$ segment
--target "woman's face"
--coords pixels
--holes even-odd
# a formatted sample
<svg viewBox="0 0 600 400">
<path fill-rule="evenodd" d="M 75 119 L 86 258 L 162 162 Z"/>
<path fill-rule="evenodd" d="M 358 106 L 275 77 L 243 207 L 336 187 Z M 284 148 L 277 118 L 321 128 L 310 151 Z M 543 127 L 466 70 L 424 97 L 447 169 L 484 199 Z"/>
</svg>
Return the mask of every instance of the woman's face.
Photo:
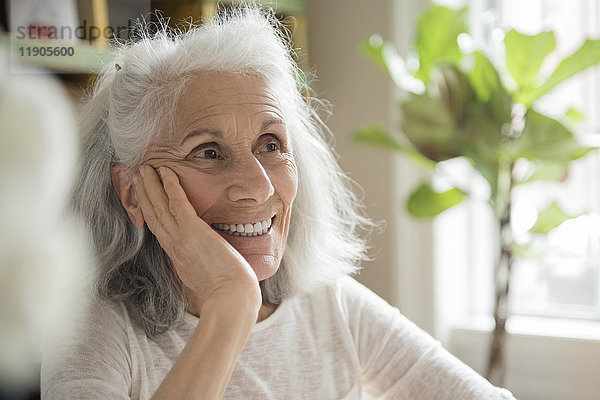
<svg viewBox="0 0 600 400">
<path fill-rule="evenodd" d="M 257 76 L 217 72 L 207 72 L 200 75 L 184 91 L 173 114 L 174 128 L 169 134 L 162 135 L 147 155 L 145 163 L 155 167 L 166 166 L 175 171 L 190 202 L 199 216 L 244 256 L 255 272 L 259 280 L 264 280 L 276 272 L 282 258 L 287 237 L 293 201 L 297 191 L 297 169 L 291 152 L 290 141 L 278 100 L 263 79 Z"/>
</svg>

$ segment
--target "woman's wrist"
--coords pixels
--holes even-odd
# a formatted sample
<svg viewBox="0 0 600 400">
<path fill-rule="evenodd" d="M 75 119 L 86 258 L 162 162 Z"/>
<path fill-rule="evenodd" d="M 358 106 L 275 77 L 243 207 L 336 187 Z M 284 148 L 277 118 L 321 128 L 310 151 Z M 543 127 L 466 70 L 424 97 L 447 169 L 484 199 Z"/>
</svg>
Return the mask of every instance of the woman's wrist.
<svg viewBox="0 0 600 400">
<path fill-rule="evenodd" d="M 220 290 L 214 292 L 203 301 L 198 309 L 201 318 L 203 314 L 206 316 L 213 316 L 217 318 L 223 318 L 234 321 L 239 320 L 241 321 L 246 320 L 255 323 L 262 303 L 262 299 L 260 290 L 256 284 L 256 288 L 252 287 L 246 287 L 232 288 L 228 290 Z"/>
</svg>

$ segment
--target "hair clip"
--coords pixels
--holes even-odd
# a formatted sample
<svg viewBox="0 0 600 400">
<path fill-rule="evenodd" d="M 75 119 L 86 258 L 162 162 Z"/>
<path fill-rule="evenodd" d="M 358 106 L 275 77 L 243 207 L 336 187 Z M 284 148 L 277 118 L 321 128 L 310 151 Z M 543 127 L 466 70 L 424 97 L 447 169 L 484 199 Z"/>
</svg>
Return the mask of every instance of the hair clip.
<svg viewBox="0 0 600 400">
<path fill-rule="evenodd" d="M 117 63 L 116 65 L 115 63 L 115 67 L 117 72 L 123 68 Z"/>
</svg>

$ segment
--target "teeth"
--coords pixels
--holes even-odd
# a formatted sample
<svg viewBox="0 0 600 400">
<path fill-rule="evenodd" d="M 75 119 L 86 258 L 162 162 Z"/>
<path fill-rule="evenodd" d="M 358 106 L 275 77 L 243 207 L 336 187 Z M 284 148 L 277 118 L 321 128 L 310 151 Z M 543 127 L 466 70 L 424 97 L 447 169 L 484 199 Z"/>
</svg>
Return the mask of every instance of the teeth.
<svg viewBox="0 0 600 400">
<path fill-rule="evenodd" d="M 259 236 L 267 232 L 271 225 L 271 219 L 266 220 L 254 223 L 236 224 L 226 224 L 220 223 L 212 224 L 212 227 L 217 230 L 224 232 L 230 235 L 237 236 Z"/>
</svg>

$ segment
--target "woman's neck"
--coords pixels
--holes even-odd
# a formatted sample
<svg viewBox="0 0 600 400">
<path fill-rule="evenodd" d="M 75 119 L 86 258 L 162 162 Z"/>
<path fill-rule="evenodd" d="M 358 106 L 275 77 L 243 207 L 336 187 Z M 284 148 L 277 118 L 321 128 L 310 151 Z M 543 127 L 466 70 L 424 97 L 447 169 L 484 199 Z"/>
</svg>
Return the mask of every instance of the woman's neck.
<svg viewBox="0 0 600 400">
<path fill-rule="evenodd" d="M 264 300 L 259 310 L 257 321 L 257 323 L 261 322 L 267 318 L 276 310 L 277 306 L 278 305 L 274 305 L 264 302 Z"/>
<path fill-rule="evenodd" d="M 266 319 L 277 309 L 278 305 L 274 305 L 263 301 L 258 314 L 257 318 L 256 323 L 258 323 Z M 200 313 L 200 309 L 193 304 L 190 303 L 187 310 L 189 313 L 199 318 Z"/>
</svg>

